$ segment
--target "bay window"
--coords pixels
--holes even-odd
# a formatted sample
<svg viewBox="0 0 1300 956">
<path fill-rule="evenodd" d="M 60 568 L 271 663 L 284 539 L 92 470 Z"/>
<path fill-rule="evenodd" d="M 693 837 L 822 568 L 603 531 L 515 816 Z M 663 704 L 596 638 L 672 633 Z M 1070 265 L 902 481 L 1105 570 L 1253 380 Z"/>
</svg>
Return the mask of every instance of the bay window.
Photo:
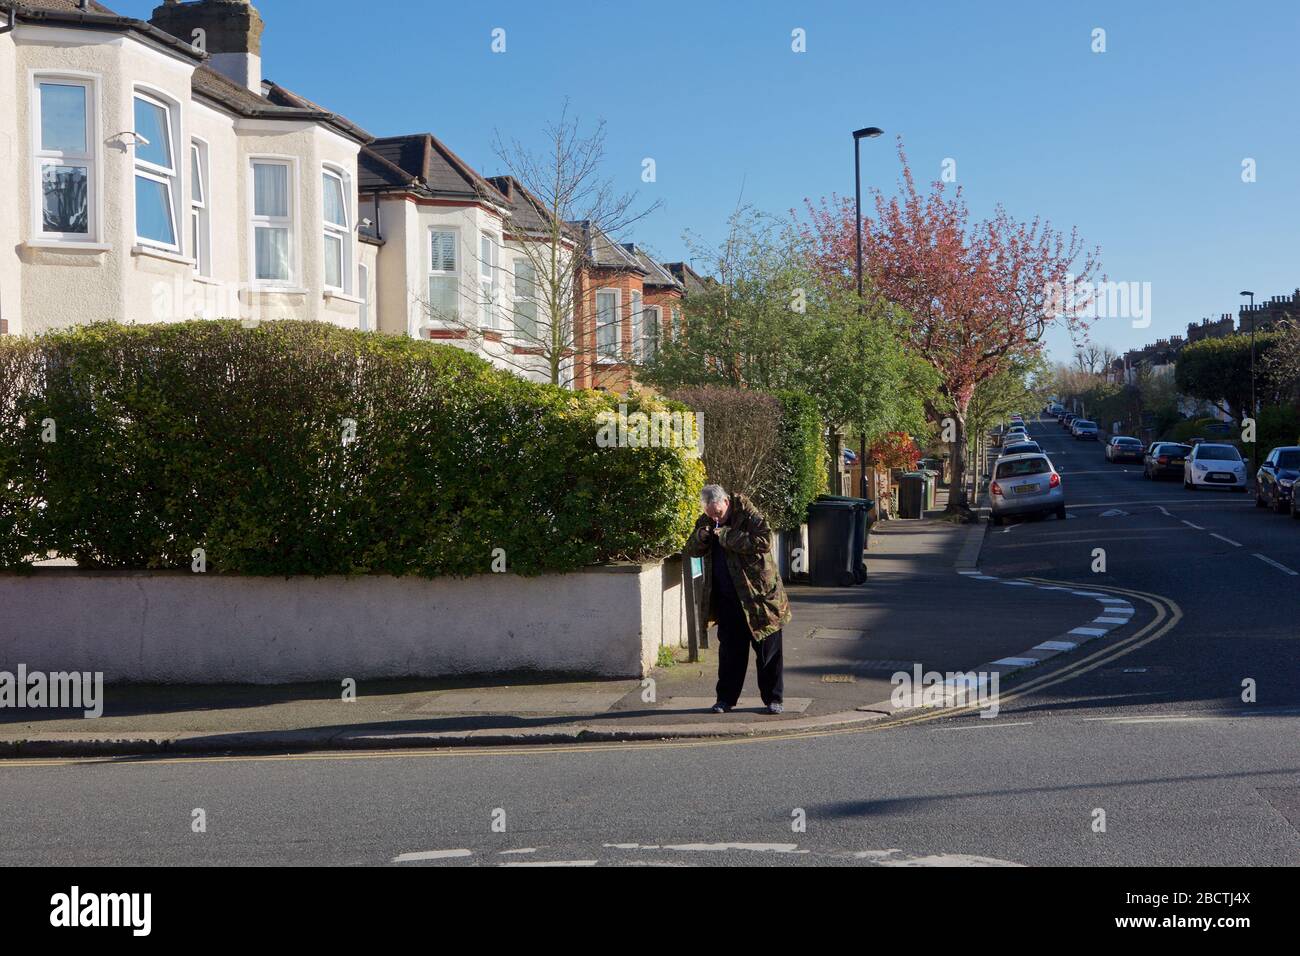
<svg viewBox="0 0 1300 956">
<path fill-rule="evenodd" d="M 174 148 L 172 110 L 168 104 L 145 93 L 137 92 L 134 98 L 134 130 L 137 135 L 134 146 L 135 224 L 137 242 L 179 252 L 176 207 L 178 162 Z"/>
<path fill-rule="evenodd" d="M 254 278 L 257 283 L 265 285 L 291 285 L 295 279 L 293 255 L 294 207 L 292 188 L 292 165 L 287 161 L 264 159 L 252 159 L 253 192 L 251 221 L 253 236 Z"/>
<path fill-rule="evenodd" d="M 660 339 L 661 317 L 661 309 L 657 307 L 648 307 L 644 309 L 642 332 L 642 336 L 638 344 L 639 353 L 638 357 L 640 361 L 650 361 L 656 356 Z"/>
<path fill-rule="evenodd" d="M 596 291 L 596 346 L 598 358 L 605 361 L 618 361 L 619 354 L 620 292 L 615 289 Z"/>
<path fill-rule="evenodd" d="M 531 341 L 536 341 L 538 334 L 538 310 L 536 280 L 536 270 L 532 262 L 525 259 L 516 259 L 514 266 L 514 286 L 513 293 L 516 336 Z"/>
<path fill-rule="evenodd" d="M 450 230 L 435 229 L 430 231 L 431 241 L 431 257 L 429 277 L 429 310 L 433 319 L 449 322 L 457 321 L 459 314 L 459 285 L 457 232 Z"/>
<path fill-rule="evenodd" d="M 481 326 L 497 330 L 500 326 L 498 315 L 497 285 L 498 247 L 491 234 L 483 233 L 480 238 L 479 272 L 480 276 L 480 290 L 483 306 Z"/>
<path fill-rule="evenodd" d="M 348 293 L 351 261 L 351 219 L 346 175 L 340 171 L 325 167 L 322 174 L 324 235 L 324 285 L 328 288 Z"/>
<path fill-rule="evenodd" d="M 634 289 L 631 293 L 632 322 L 631 335 L 631 357 L 635 360 L 639 358 L 640 344 L 642 333 L 643 315 L 642 292 Z"/>
<path fill-rule="evenodd" d="M 91 80 L 48 76 L 37 76 L 33 88 L 34 124 L 33 176 L 41 201 L 36 220 L 36 236 L 73 241 L 93 241 L 95 234 L 97 124 L 95 86 Z"/>
<path fill-rule="evenodd" d="M 190 225 L 191 253 L 195 261 L 195 270 L 198 275 L 211 276 L 210 229 L 208 163 L 207 145 L 200 140 L 196 139 L 191 142 L 190 152 L 191 168 L 191 206 Z"/>
</svg>

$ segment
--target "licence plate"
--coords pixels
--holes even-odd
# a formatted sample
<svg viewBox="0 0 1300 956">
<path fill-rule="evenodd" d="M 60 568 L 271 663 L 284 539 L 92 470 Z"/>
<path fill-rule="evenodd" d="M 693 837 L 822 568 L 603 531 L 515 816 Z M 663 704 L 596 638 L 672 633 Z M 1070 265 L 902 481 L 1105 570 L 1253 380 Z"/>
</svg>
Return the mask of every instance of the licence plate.
<svg viewBox="0 0 1300 956">
<path fill-rule="evenodd" d="M 1034 484 L 1028 484 L 1017 486 L 1013 489 L 1017 494 L 1036 493 L 1042 487 L 1036 483 Z"/>
<path fill-rule="evenodd" d="M 1233 481 L 1233 475 L 1226 473 L 1211 473 L 1209 477 L 1213 480 L 1222 481 Z"/>
</svg>

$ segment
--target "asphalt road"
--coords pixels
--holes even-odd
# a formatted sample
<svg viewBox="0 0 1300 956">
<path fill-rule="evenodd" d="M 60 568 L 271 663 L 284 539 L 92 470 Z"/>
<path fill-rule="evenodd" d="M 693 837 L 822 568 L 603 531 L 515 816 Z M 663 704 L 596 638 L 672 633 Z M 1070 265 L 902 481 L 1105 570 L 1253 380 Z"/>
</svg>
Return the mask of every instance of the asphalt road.
<svg viewBox="0 0 1300 956">
<path fill-rule="evenodd" d="M 988 531 L 981 570 L 1119 590 L 1139 605 L 1142 620 L 1055 662 L 1021 693 L 1007 692 L 999 717 L 939 716 L 901 726 L 773 740 L 560 747 L 537 749 L 178 759 L 0 762 L 0 864 L 203 864 L 588 865 L 809 864 L 1300 865 L 1300 640 L 1296 625 L 1300 563 L 1300 523 L 1253 508 L 1250 496 L 1185 492 L 1177 482 L 1146 483 L 1136 467 L 1106 465 L 1099 445 L 1073 442 L 1054 423 L 1031 426 L 1064 475 L 1072 518 L 1021 522 Z M 1016 590 L 992 583 L 982 604 L 953 609 L 953 615 L 979 615 L 990 627 L 1016 628 Z M 1092 572 L 1095 548 L 1105 549 L 1106 573 Z M 1255 682 L 1256 702 L 1241 699 L 1246 679 Z M 193 832 L 201 808 L 207 832 Z"/>
</svg>

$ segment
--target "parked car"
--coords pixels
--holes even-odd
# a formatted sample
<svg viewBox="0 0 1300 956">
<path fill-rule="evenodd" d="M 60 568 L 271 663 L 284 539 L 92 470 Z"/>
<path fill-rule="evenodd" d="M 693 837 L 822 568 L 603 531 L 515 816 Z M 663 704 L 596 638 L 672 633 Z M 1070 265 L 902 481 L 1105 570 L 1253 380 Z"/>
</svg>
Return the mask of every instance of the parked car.
<svg viewBox="0 0 1300 956">
<path fill-rule="evenodd" d="M 1127 461 L 1142 462 L 1144 457 L 1144 450 L 1140 440 L 1135 438 L 1123 436 L 1112 437 L 1106 444 L 1105 453 L 1106 460 L 1112 463 Z"/>
<path fill-rule="evenodd" d="M 1247 484 L 1246 464 L 1235 446 L 1226 444 L 1203 442 L 1195 445 L 1186 460 L 1184 471 L 1184 487 L 1190 490 L 1209 487 L 1227 487 L 1236 492 L 1245 493 Z"/>
<path fill-rule="evenodd" d="M 1067 413 L 1061 420 L 1062 426 L 1068 431 L 1076 417 L 1073 413 Z"/>
<path fill-rule="evenodd" d="M 1001 436 L 1001 446 L 1005 447 L 1010 444 L 1028 440 L 1028 435 L 1024 426 L 1012 426 L 1003 432 Z"/>
<path fill-rule="evenodd" d="M 1272 449 L 1256 474 L 1256 493 L 1255 502 L 1257 507 L 1270 506 L 1277 513 L 1293 512 L 1294 484 L 1300 477 L 1300 446 L 1284 446 Z"/>
<path fill-rule="evenodd" d="M 989 486 L 993 525 L 1001 525 L 1006 517 L 1013 515 L 1054 513 L 1058 519 L 1066 519 L 1066 508 L 1062 479 L 1045 454 L 1025 454 L 999 459 L 995 464 L 994 477 Z"/>
<path fill-rule="evenodd" d="M 1021 441 L 1005 446 L 999 453 L 999 458 L 1020 454 L 1037 453 L 1044 453 L 1041 447 L 1037 442 L 1031 441 Z"/>
<path fill-rule="evenodd" d="M 1148 449 L 1144 457 L 1144 478 L 1157 479 L 1169 476 L 1183 477 L 1185 459 L 1191 453 L 1192 447 L 1181 443 L 1165 442 L 1154 442 Z"/>
<path fill-rule="evenodd" d="M 1098 427 L 1095 421 L 1084 419 L 1075 419 L 1071 426 L 1071 434 L 1078 440 L 1098 440 Z"/>
</svg>

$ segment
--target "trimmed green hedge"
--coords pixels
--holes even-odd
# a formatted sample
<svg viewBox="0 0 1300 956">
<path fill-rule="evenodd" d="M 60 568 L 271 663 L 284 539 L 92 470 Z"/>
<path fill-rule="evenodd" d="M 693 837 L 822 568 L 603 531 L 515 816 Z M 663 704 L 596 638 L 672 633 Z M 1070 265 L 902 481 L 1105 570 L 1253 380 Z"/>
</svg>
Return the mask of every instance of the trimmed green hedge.
<svg viewBox="0 0 1300 956">
<path fill-rule="evenodd" d="M 610 561 L 656 559 L 679 549 L 695 515 L 703 468 L 678 448 L 599 447 L 600 413 L 617 409 L 615 398 L 527 382 L 454 347 L 300 321 L 266 322 L 248 329 L 233 320 L 134 326 L 99 323 L 39 339 L 44 386 L 17 398 L 15 419 L 5 420 L 0 534 L 14 523 L 13 502 L 44 501 L 28 537 L 0 543 L 0 555 L 12 566 L 15 553 L 51 550 L 89 566 L 124 568 L 190 567 L 194 548 L 204 549 L 208 571 L 257 575 L 339 574 L 468 575 L 492 571 L 495 549 L 503 549 L 507 570 L 524 575 L 566 571 Z M 57 441 L 41 442 L 39 422 L 55 421 Z M 7 339 L 0 355 L 19 354 L 30 345 Z M 630 411 L 649 410 L 649 401 L 632 399 Z"/>
<path fill-rule="evenodd" d="M 674 390 L 671 396 L 702 415 L 703 457 L 709 481 L 723 485 L 728 490 L 747 494 L 765 515 L 773 529 L 796 529 L 806 518 L 807 505 L 825 488 L 826 472 L 822 421 L 815 401 L 809 396 L 793 391 L 770 393 L 757 390 L 707 386 Z"/>
</svg>

